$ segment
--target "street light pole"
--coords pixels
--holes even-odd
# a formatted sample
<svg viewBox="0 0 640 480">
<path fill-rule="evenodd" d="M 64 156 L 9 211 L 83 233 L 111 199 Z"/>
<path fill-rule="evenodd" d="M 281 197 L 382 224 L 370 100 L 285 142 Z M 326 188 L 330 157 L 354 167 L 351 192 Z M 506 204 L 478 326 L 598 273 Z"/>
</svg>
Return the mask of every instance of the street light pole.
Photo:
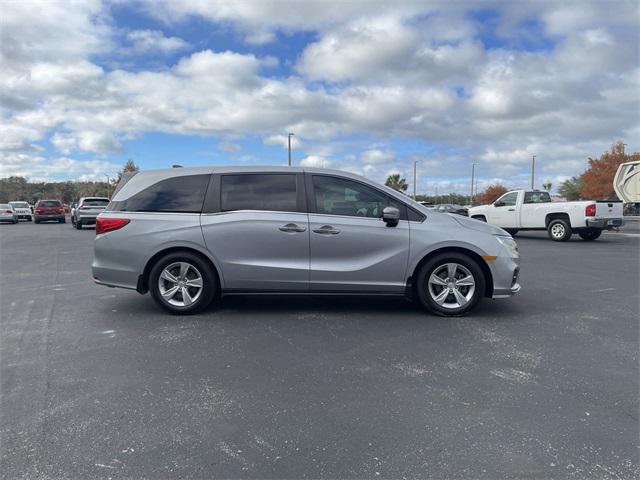
<svg viewBox="0 0 640 480">
<path fill-rule="evenodd" d="M 474 185 L 475 167 L 476 163 L 472 163 L 471 182 L 471 186 L 470 205 L 474 206 L 473 205 L 474 195 Z"/>
<path fill-rule="evenodd" d="M 108 174 L 105 174 L 105 175 L 107 178 L 107 198 L 110 198 L 110 178 Z"/>
<path fill-rule="evenodd" d="M 292 166 L 291 146 L 291 137 L 295 135 L 294 133 L 289 133 L 288 136 L 288 165 L 291 166 Z"/>
<path fill-rule="evenodd" d="M 413 197 L 414 201 L 416 201 L 416 197 L 417 177 L 417 161 L 418 160 L 414 161 L 413 184 Z"/>
<path fill-rule="evenodd" d="M 533 155 L 532 157 L 532 161 L 531 180 L 531 188 L 533 191 L 534 187 L 535 169 L 535 161 L 536 155 Z"/>
</svg>

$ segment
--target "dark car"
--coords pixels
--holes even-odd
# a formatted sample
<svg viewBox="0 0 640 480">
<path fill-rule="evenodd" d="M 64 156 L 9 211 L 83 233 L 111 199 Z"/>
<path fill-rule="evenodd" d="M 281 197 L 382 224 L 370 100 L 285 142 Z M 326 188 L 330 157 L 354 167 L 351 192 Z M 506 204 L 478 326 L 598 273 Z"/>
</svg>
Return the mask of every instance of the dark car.
<svg viewBox="0 0 640 480">
<path fill-rule="evenodd" d="M 453 204 L 441 204 L 435 206 L 434 209 L 439 212 L 444 213 L 451 213 L 460 215 L 464 216 L 468 216 L 468 210 L 462 206 Z"/>
<path fill-rule="evenodd" d="M 41 200 L 36 203 L 34 210 L 34 219 L 35 223 L 39 223 L 43 221 L 56 221 L 60 223 L 65 223 L 65 212 L 62 203 L 58 200 Z"/>
</svg>

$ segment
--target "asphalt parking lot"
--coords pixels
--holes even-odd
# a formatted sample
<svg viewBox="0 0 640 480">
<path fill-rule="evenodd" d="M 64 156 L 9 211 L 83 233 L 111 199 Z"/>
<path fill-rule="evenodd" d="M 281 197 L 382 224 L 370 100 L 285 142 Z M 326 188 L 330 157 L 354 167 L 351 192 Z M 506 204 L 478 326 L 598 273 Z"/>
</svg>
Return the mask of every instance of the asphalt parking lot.
<svg viewBox="0 0 640 480">
<path fill-rule="evenodd" d="M 161 312 L 147 295 L 93 285 L 90 275 L 94 230 L 75 231 L 70 224 L 22 224 L 0 226 L 1 385 L 1 464 L 2 478 L 214 478 L 425 478 L 637 478 L 640 473 L 638 458 L 638 377 L 640 231 L 635 224 L 619 233 L 606 233 L 595 243 L 574 240 L 561 244 L 549 241 L 544 234 L 521 234 L 517 238 L 522 256 L 522 293 L 510 300 L 485 300 L 472 316 L 452 320 L 429 315 L 407 301 L 384 298 L 230 297 L 206 313 L 193 317 L 174 317 Z"/>
</svg>

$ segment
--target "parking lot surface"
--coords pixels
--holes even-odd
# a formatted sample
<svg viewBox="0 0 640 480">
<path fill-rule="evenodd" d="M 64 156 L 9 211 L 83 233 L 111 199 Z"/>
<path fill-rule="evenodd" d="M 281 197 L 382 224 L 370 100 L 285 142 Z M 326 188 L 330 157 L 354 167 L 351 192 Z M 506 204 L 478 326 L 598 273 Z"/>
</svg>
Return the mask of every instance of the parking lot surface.
<svg viewBox="0 0 640 480">
<path fill-rule="evenodd" d="M 203 314 L 192 317 L 172 317 L 159 310 L 148 295 L 94 285 L 90 276 L 94 230 L 75 231 L 70 224 L 0 225 L 1 389 L 1 470 L 3 478 L 142 478 L 300 478 L 499 478 L 638 478 L 638 312 L 640 232 L 635 224 L 619 233 L 606 233 L 597 241 L 550 242 L 542 232 L 517 236 L 522 257 L 521 294 L 509 300 L 485 300 L 470 317 L 448 319 L 430 315 L 408 301 L 385 298 L 229 297 Z"/>
</svg>

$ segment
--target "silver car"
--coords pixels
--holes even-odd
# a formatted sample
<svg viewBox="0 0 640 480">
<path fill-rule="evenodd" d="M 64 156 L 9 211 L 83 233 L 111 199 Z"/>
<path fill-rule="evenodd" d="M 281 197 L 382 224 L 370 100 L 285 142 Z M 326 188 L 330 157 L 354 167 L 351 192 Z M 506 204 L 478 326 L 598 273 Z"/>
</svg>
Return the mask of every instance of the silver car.
<svg viewBox="0 0 640 480">
<path fill-rule="evenodd" d="M 109 199 L 106 197 L 82 197 L 73 207 L 71 211 L 71 220 L 72 224 L 76 229 L 81 230 L 83 226 L 95 224 L 97 215 L 102 212 L 109 203 Z"/>
<path fill-rule="evenodd" d="M 11 204 L 0 204 L 0 222 L 9 222 L 14 224 L 18 223 L 18 218 Z"/>
<path fill-rule="evenodd" d="M 442 315 L 462 315 L 474 308 L 483 297 L 508 297 L 518 292 L 519 255 L 515 241 L 503 230 L 479 221 L 429 210 L 400 193 L 356 175 L 340 171 L 321 169 L 281 167 L 205 167 L 154 170 L 125 174 L 106 210 L 97 217 L 93 276 L 96 283 L 150 293 L 160 306 L 174 314 L 191 314 L 202 310 L 222 294 L 374 294 L 411 296 L 432 312 Z"/>
</svg>

